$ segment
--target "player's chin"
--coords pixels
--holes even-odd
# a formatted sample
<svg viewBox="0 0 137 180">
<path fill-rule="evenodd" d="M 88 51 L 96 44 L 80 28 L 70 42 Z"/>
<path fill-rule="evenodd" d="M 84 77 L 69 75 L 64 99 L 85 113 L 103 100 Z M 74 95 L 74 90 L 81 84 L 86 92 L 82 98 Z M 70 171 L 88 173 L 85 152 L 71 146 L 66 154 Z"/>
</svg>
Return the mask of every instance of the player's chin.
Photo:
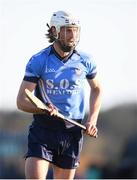
<svg viewBox="0 0 137 180">
<path fill-rule="evenodd" d="M 76 43 L 74 42 L 70 42 L 64 45 L 67 47 L 67 48 L 72 50 L 73 49 L 76 47 Z"/>
<path fill-rule="evenodd" d="M 67 41 L 66 46 L 73 48 L 75 48 L 77 43 L 74 41 L 70 41 L 72 42 L 68 42 Z"/>
<path fill-rule="evenodd" d="M 61 49 L 65 52 L 69 52 L 75 49 L 75 46 L 72 46 L 66 45 Z"/>
<path fill-rule="evenodd" d="M 74 41 L 70 41 L 65 44 L 68 46 L 74 46 L 75 44 L 75 42 Z"/>
</svg>

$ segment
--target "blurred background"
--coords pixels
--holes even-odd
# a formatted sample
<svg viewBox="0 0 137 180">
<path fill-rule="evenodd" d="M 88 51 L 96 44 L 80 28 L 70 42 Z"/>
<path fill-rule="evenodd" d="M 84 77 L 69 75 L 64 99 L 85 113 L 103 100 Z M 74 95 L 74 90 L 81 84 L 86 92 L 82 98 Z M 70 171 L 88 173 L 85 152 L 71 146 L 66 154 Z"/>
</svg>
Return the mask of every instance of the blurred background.
<svg viewBox="0 0 137 180">
<path fill-rule="evenodd" d="M 102 105 L 98 121 L 99 137 L 96 139 L 84 136 L 84 145 L 81 157 L 81 164 L 77 171 L 75 179 L 107 179 L 113 178 L 117 179 L 128 178 L 137 178 L 137 0 L 92 0 L 66 1 L 60 0 L 56 1 L 34 0 L 0 0 L 0 179 L 16 179 L 24 178 L 24 155 L 27 149 L 27 135 L 29 126 L 32 120 L 32 114 L 22 112 L 16 109 L 16 98 L 20 84 L 23 78 L 26 64 L 32 55 L 49 45 L 45 37 L 45 34 L 47 30 L 46 23 L 48 23 L 53 12 L 60 10 L 68 10 L 78 16 L 81 22 L 81 36 L 78 48 L 92 55 L 98 66 L 98 72 L 103 88 L 103 94 Z M 85 84 L 87 103 L 87 117 L 88 109 L 89 86 Z M 52 169 L 49 169 L 48 178 L 52 178 Z"/>
</svg>

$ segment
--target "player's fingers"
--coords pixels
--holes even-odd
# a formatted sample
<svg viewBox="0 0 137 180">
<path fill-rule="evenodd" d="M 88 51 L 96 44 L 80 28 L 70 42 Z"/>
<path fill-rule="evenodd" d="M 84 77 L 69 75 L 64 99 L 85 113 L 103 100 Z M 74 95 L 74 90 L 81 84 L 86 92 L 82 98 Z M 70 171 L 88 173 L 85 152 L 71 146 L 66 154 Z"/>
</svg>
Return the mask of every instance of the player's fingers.
<svg viewBox="0 0 137 180">
<path fill-rule="evenodd" d="M 96 131 L 97 128 L 95 127 L 97 126 L 91 125 L 87 127 L 87 133 L 90 134 L 94 132 L 92 131 Z"/>
<path fill-rule="evenodd" d="M 52 115 L 57 116 L 58 112 L 58 110 L 56 109 L 52 109 L 50 113 L 51 117 Z"/>
<path fill-rule="evenodd" d="M 98 131 L 94 131 L 92 134 L 93 137 L 97 138 L 98 137 L 97 132 Z"/>
<path fill-rule="evenodd" d="M 98 136 L 97 132 L 92 133 L 88 134 L 89 135 L 92 137 L 97 138 Z"/>
<path fill-rule="evenodd" d="M 96 126 L 92 125 L 93 126 L 89 126 L 87 129 L 87 132 L 86 133 L 91 136 L 93 137 L 97 137 L 97 134 L 98 130 Z"/>
<path fill-rule="evenodd" d="M 48 105 L 50 114 L 52 116 L 54 116 L 52 115 L 57 116 L 58 112 L 58 110 L 51 104 Z"/>
<path fill-rule="evenodd" d="M 51 117 L 52 115 L 57 116 L 58 112 L 56 109 L 51 109 L 50 113 Z"/>
</svg>

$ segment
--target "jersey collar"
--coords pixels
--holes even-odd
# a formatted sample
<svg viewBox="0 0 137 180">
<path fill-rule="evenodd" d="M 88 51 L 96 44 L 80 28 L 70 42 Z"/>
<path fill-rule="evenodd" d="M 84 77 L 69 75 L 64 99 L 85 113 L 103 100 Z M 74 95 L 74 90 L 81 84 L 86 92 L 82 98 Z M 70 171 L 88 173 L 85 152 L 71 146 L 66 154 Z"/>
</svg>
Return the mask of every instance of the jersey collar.
<svg viewBox="0 0 137 180">
<path fill-rule="evenodd" d="M 63 58 L 58 54 L 52 44 L 51 47 L 49 55 L 54 54 L 58 59 L 64 63 L 68 61 L 74 53 L 78 53 L 77 54 L 79 53 L 75 50 L 72 51 L 67 57 Z"/>
</svg>

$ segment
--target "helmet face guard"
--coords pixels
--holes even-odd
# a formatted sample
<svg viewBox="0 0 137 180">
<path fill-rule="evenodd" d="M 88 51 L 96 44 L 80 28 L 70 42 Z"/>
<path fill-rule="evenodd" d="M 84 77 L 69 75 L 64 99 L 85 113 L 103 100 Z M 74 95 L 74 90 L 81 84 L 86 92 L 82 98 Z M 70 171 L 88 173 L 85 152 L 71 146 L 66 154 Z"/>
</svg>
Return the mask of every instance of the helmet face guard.
<svg viewBox="0 0 137 180">
<path fill-rule="evenodd" d="M 78 44 L 80 37 L 80 24 L 79 20 L 72 15 L 72 14 L 62 11 L 58 11 L 58 12 L 53 13 L 52 18 L 51 16 L 50 27 L 54 27 L 53 26 L 56 28 L 57 36 L 55 37 L 57 41 L 61 41 L 59 37 L 59 34 L 61 30 L 61 27 L 65 27 L 65 40 L 66 38 L 67 27 L 76 28 L 78 29 L 76 36 L 75 34 L 76 39 L 75 37 L 74 47 L 75 46 Z"/>
<path fill-rule="evenodd" d="M 63 51 L 68 52 L 74 49 L 75 49 L 75 48 L 77 45 L 79 41 L 80 37 L 80 28 L 76 26 L 63 26 L 65 27 L 61 27 L 61 33 L 59 33 L 58 39 L 55 41 L 58 42 L 58 45 L 59 43 L 61 48 L 62 46 L 61 50 L 63 47 Z M 70 33 L 72 35 L 69 35 L 69 31 Z"/>
</svg>

